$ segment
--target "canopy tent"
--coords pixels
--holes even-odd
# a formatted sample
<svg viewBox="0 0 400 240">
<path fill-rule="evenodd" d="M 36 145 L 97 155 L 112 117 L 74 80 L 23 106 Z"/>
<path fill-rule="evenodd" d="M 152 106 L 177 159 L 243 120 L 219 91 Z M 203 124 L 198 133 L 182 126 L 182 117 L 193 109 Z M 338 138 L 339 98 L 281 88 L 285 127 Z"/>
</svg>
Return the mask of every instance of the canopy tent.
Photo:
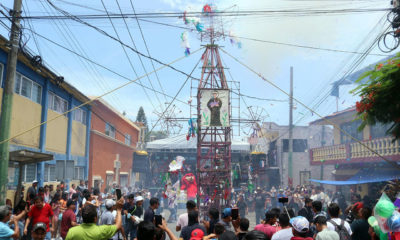
<svg viewBox="0 0 400 240">
<path fill-rule="evenodd" d="M 354 175 L 347 180 L 343 181 L 333 181 L 323 180 L 309 179 L 309 181 L 325 184 L 332 185 L 350 185 L 370 183 L 388 181 L 396 179 L 400 179 L 400 171 L 399 169 L 387 168 L 363 168 Z"/>
<path fill-rule="evenodd" d="M 157 140 L 147 143 L 146 149 L 197 149 L 197 137 L 195 138 L 191 138 L 188 140 L 186 139 L 186 135 L 180 135 L 172 137 L 158 140 Z M 247 142 L 232 140 L 231 150 L 235 151 L 250 151 L 250 144 Z"/>
</svg>

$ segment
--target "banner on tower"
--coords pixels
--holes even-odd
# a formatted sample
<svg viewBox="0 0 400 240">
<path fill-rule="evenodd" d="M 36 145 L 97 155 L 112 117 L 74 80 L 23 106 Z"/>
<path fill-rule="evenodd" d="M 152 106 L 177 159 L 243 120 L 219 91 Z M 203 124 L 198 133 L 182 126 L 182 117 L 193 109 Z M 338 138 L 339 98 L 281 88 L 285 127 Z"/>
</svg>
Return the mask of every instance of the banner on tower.
<svg viewBox="0 0 400 240">
<path fill-rule="evenodd" d="M 201 107 L 201 127 L 230 127 L 229 102 L 229 90 L 212 90 L 208 89 L 201 91 L 201 101 L 200 99 Z"/>
</svg>

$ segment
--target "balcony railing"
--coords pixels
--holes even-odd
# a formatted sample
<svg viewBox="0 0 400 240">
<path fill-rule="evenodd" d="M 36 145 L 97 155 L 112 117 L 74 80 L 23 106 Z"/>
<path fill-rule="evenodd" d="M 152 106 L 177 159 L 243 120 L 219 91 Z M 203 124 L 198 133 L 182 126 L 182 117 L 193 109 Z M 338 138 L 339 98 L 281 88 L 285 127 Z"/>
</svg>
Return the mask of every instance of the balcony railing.
<svg viewBox="0 0 400 240">
<path fill-rule="evenodd" d="M 382 160 L 377 154 L 371 151 L 366 147 L 357 142 L 355 143 L 342 144 L 340 145 L 326 146 L 318 148 L 310 149 L 310 158 L 312 164 L 332 163 L 357 162 L 365 162 L 378 161 Z M 382 156 L 392 160 L 400 160 L 400 148 L 399 141 L 394 141 L 393 143 L 393 138 L 389 137 L 385 138 L 381 138 L 365 141 L 363 141 L 364 144 L 378 153 Z"/>
</svg>

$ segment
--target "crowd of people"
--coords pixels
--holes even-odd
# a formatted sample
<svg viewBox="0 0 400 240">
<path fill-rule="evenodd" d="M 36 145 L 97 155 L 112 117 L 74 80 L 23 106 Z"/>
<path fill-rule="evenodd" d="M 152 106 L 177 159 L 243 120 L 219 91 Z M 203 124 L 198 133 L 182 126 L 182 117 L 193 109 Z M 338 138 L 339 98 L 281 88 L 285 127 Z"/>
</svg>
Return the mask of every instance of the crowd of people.
<svg viewBox="0 0 400 240">
<path fill-rule="evenodd" d="M 178 216 L 176 202 L 171 203 L 170 194 L 162 191 L 151 194 L 150 191 L 127 188 L 123 190 L 121 199 L 117 193 L 118 186 L 114 185 L 102 193 L 97 189 L 88 189 L 85 182 L 81 181 L 79 185 L 72 184 L 68 186 L 62 182 L 53 190 L 53 186 L 38 187 L 35 180 L 27 191 L 26 197 L 13 207 L 11 201 L 7 200 L 5 206 L 0 206 L 0 239 L 24 239 L 43 240 L 61 239 L 74 240 L 80 239 L 151 240 L 168 239 L 198 240 L 202 239 L 235 240 L 271 239 L 276 240 L 345 240 L 349 239 L 358 240 L 382 239 L 372 229 L 367 220 L 372 215 L 371 202 L 356 195 L 352 197 L 349 207 L 342 193 L 325 193 L 321 187 L 301 187 L 282 189 L 273 188 L 268 191 L 257 188 L 253 192 L 245 191 L 232 192 L 231 205 L 221 209 L 210 207 L 207 213 L 200 213 L 194 200 L 186 201 L 186 212 Z M 159 213 L 169 209 L 169 220 L 163 219 Z M 176 223 L 175 232 L 168 228 L 167 221 Z M 255 223 L 250 217 L 249 212 L 255 211 Z"/>
</svg>

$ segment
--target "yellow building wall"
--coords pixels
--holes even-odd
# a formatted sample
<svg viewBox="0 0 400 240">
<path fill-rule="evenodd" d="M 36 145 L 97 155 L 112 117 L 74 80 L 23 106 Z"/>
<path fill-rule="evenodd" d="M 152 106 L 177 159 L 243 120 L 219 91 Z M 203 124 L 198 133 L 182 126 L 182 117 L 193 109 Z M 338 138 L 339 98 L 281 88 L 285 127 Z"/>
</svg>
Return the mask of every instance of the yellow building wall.
<svg viewBox="0 0 400 240">
<path fill-rule="evenodd" d="M 60 153 L 66 153 L 67 137 L 68 121 L 67 117 L 63 116 L 60 117 L 47 123 L 46 144 L 46 150 L 55 152 Z M 57 116 L 61 115 L 60 114 L 52 110 L 48 110 L 48 120 L 50 120 Z"/>
<path fill-rule="evenodd" d="M 86 126 L 83 124 L 77 121 L 72 121 L 72 130 L 71 147 L 71 151 L 72 155 L 85 156 L 86 136 Z"/>
<path fill-rule="evenodd" d="M 34 102 L 29 99 L 19 95 L 15 94 L 13 96 L 13 104 L 11 128 L 11 137 L 21 133 L 28 130 L 33 127 L 39 125 L 41 122 L 41 105 Z M 27 132 L 22 135 L 15 138 L 11 140 L 12 145 L 13 144 L 37 148 L 39 147 L 40 131 L 40 127 L 37 127 Z"/>
</svg>

